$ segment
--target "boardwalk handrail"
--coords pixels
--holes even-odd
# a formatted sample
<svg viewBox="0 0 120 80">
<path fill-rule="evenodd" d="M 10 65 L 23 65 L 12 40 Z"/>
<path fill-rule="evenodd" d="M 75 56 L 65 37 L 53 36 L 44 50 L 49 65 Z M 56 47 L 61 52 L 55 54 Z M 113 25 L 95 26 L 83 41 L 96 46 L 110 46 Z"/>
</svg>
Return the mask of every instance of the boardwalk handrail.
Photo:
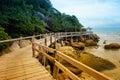
<svg viewBox="0 0 120 80">
<path fill-rule="evenodd" d="M 112 80 L 112 79 L 105 75 L 93 69 L 78 61 L 66 55 L 61 52 L 51 48 L 49 48 L 45 46 L 35 43 L 34 42 L 35 46 L 33 46 L 33 49 L 40 53 L 41 54 L 42 54 L 47 58 L 53 62 L 55 63 L 53 64 L 57 67 L 54 68 L 57 70 L 53 70 L 56 72 L 54 73 L 53 74 L 54 77 L 57 76 L 58 72 L 59 69 L 66 73 L 72 80 L 81 80 L 79 78 L 64 66 L 59 62 L 59 58 L 64 60 L 68 62 L 77 68 L 87 73 L 93 77 L 98 80 Z M 50 52 L 54 52 L 56 53 L 52 53 L 55 54 L 56 57 L 54 58 L 51 57 L 51 56 L 44 52 L 38 49 L 36 49 L 36 46 L 38 46 L 45 49 L 45 51 L 49 52 L 50 49 Z"/>
<path fill-rule="evenodd" d="M 68 36 L 66 37 L 72 36 L 76 36 L 88 34 L 92 34 L 94 32 L 58 32 L 56 33 L 48 33 L 36 35 L 25 37 L 16 38 L 12 39 L 2 40 L 0 40 L 0 43 L 10 42 L 15 41 L 26 39 L 30 39 L 34 36 L 35 37 L 40 37 L 44 36 L 45 37 L 47 35 L 53 35 L 54 36 L 61 35 L 61 37 L 65 37 Z"/>
</svg>

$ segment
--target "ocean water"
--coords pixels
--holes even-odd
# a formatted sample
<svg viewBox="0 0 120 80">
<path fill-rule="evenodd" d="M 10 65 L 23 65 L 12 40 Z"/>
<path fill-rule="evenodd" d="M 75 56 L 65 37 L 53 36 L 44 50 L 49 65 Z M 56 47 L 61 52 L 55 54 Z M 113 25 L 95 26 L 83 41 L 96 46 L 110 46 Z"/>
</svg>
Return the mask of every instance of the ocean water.
<svg viewBox="0 0 120 80">
<path fill-rule="evenodd" d="M 116 66 L 115 69 L 107 70 L 103 71 L 103 73 L 107 75 L 113 79 L 114 80 L 120 80 L 120 49 L 108 50 L 104 49 L 104 46 L 105 44 L 103 44 L 104 40 L 106 40 L 106 44 L 112 43 L 119 43 L 120 45 L 120 28 L 101 28 L 99 29 L 93 29 L 93 32 L 97 34 L 100 38 L 100 40 L 98 44 L 100 46 L 98 48 L 94 47 L 90 47 L 86 48 L 86 51 L 94 55 L 102 58 L 107 60 L 111 62 Z"/>
<path fill-rule="evenodd" d="M 99 41 L 100 45 L 105 39 L 107 44 L 112 43 L 119 43 L 120 45 L 120 28 L 95 28 L 97 29 L 93 29 L 93 32 L 97 34 L 100 38 L 100 43 Z"/>
</svg>

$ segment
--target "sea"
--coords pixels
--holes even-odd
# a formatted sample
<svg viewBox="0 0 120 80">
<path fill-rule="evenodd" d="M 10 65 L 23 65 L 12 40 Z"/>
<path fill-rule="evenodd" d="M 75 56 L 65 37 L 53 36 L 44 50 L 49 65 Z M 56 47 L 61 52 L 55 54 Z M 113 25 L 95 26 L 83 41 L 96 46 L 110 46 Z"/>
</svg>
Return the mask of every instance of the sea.
<svg viewBox="0 0 120 80">
<path fill-rule="evenodd" d="M 111 62 L 116 66 L 115 69 L 103 71 L 103 73 L 109 76 L 114 80 L 120 80 L 120 49 L 108 50 L 104 49 L 104 45 L 106 45 L 102 43 L 105 41 L 106 41 L 106 44 L 112 43 L 116 43 L 120 44 L 120 28 L 116 28 L 112 27 L 114 28 L 95 28 L 94 30 L 94 27 L 92 31 L 100 37 L 100 40 L 98 44 L 100 46 L 96 47 L 90 47 L 85 50 L 88 52 L 89 52 L 94 55 L 107 60 Z"/>
<path fill-rule="evenodd" d="M 100 42 L 103 42 L 105 39 L 107 43 L 112 43 L 117 42 L 115 43 L 120 43 L 120 28 L 93 28 L 93 32 L 97 34 L 100 38 Z"/>
</svg>

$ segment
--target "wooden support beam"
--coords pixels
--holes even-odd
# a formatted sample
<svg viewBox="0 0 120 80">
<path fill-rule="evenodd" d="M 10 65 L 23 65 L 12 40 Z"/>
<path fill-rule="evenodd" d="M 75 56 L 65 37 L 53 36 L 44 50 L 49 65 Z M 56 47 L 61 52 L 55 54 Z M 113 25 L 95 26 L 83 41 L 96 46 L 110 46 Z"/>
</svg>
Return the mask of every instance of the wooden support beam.
<svg viewBox="0 0 120 80">
<path fill-rule="evenodd" d="M 52 35 L 50 35 L 50 42 L 52 45 Z"/>
<path fill-rule="evenodd" d="M 45 38 L 45 46 L 47 46 L 47 38 Z"/>
<path fill-rule="evenodd" d="M 54 64 L 53 76 L 56 80 L 59 72 L 59 68 Z M 54 53 L 55 55 L 55 59 L 59 61 L 59 59 L 57 55 L 57 54 L 56 50 Z"/>
<path fill-rule="evenodd" d="M 35 46 L 34 42 L 35 40 L 33 35 L 32 40 L 32 47 L 33 57 L 35 57 L 35 52 L 34 48 Z"/>
</svg>

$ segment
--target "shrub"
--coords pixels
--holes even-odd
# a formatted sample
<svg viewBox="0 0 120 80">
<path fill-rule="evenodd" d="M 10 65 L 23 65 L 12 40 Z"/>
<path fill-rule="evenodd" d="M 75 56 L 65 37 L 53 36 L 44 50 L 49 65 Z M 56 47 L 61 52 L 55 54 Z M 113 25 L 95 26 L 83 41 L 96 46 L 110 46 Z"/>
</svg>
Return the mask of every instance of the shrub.
<svg viewBox="0 0 120 80">
<path fill-rule="evenodd" d="M 3 30 L 5 29 L 0 26 L 0 40 L 3 40 L 10 39 L 10 35 L 9 37 L 8 34 Z M 0 43 L 0 52 L 7 47 L 8 47 L 8 43 Z"/>
</svg>

